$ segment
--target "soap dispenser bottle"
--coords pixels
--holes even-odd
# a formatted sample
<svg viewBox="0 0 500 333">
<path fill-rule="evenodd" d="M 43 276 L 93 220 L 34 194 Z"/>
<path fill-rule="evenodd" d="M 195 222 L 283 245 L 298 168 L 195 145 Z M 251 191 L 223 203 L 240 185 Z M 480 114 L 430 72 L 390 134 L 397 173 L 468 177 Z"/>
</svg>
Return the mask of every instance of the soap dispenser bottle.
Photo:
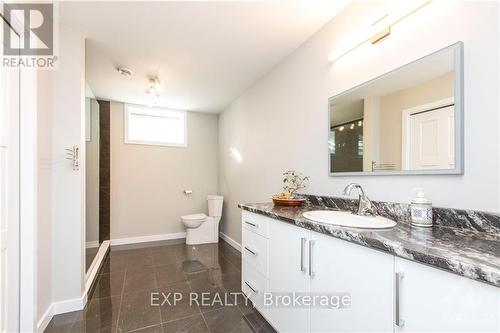
<svg viewBox="0 0 500 333">
<path fill-rule="evenodd" d="M 422 188 L 415 188 L 416 196 L 411 202 L 410 208 L 411 212 L 411 223 L 413 226 L 424 227 L 432 227 L 433 223 L 432 210 L 432 203 L 429 199 L 425 198 L 424 189 Z"/>
</svg>

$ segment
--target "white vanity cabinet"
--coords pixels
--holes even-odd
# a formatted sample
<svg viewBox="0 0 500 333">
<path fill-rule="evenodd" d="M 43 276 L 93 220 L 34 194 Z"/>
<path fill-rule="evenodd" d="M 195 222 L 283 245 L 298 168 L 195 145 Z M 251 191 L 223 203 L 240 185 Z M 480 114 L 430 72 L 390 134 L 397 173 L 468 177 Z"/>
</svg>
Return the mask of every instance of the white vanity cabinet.
<svg viewBox="0 0 500 333">
<path fill-rule="evenodd" d="M 442 271 L 438 269 L 396 257 L 395 262 L 395 273 L 399 278 L 399 282 L 395 285 L 398 289 L 399 301 L 394 305 L 398 307 L 400 325 L 395 325 L 395 332 L 500 332 L 500 288 Z"/>
<path fill-rule="evenodd" d="M 393 256 L 369 249 L 295 226 L 285 222 L 274 220 L 269 225 L 269 291 L 273 296 L 293 293 L 306 294 L 312 297 L 328 297 L 333 307 L 322 307 L 319 301 L 309 307 L 269 307 L 268 312 L 269 320 L 279 332 L 393 332 Z"/>
<path fill-rule="evenodd" d="M 269 255 L 269 292 L 274 296 L 285 295 L 289 295 L 293 293 L 309 293 L 308 257 L 307 242 L 309 231 L 298 227 L 293 226 L 288 223 L 274 220 L 269 225 L 269 236 L 270 240 Z M 268 310 L 269 321 L 278 332 L 309 332 L 309 321 L 310 309 L 307 307 L 289 307 L 277 306 L 271 305 Z"/>
<path fill-rule="evenodd" d="M 270 324 L 279 332 L 395 332 L 500 332 L 500 288 L 476 281 L 379 251 L 295 226 L 285 222 L 249 212 L 243 210 L 242 219 L 243 232 L 242 247 L 243 268 L 242 273 L 242 290 L 251 295 L 251 299 Z M 310 295 L 350 296 L 350 306 L 338 309 L 313 306 L 265 307 L 264 295 L 291 295 L 292 293 Z"/>
<path fill-rule="evenodd" d="M 393 272 L 394 259 L 391 255 L 311 231 L 308 239 L 312 253 L 310 265 L 312 272 L 310 279 L 310 291 L 312 295 L 349 295 L 350 301 L 350 306 L 341 308 L 311 308 L 310 332 L 393 332 L 393 315 L 394 283 Z"/>
<path fill-rule="evenodd" d="M 271 219 L 263 216 L 244 211 L 242 211 L 242 244 L 241 248 L 242 256 L 242 275 L 241 288 L 243 293 L 249 297 L 261 314 L 267 317 L 267 308 L 263 306 L 264 294 L 268 291 L 269 275 L 269 251 L 268 226 Z"/>
</svg>

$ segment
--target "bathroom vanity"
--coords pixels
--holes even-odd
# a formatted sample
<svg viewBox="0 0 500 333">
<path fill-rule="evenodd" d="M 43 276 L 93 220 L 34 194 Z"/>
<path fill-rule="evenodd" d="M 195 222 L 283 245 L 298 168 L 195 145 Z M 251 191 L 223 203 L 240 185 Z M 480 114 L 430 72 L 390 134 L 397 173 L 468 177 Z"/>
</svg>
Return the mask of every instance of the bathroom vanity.
<svg viewBox="0 0 500 333">
<path fill-rule="evenodd" d="M 359 201 L 340 198 L 305 195 L 307 203 L 301 208 L 279 207 L 271 203 L 242 205 L 242 288 L 265 318 L 280 332 L 500 332 L 500 214 L 433 207 L 434 227 L 427 229 L 411 228 L 408 204 L 371 202 L 357 183 L 345 188 L 348 194 L 353 187 L 360 191 Z M 328 145 L 329 171 L 331 176 L 463 174 L 463 43 L 458 42 L 452 45 L 332 97 L 328 101 L 329 122 Z M 294 306 L 267 301 L 294 294 L 312 296 L 348 296 L 350 303 L 341 308 L 301 303 Z M 385 229 L 371 229 L 375 224 L 392 226 Z M 360 216 L 352 217 L 344 212 L 357 212 Z M 327 210 L 339 210 L 345 213 L 332 213 Z"/>
<path fill-rule="evenodd" d="M 341 227 L 312 221 L 301 216 L 305 212 L 315 210 L 319 207 L 309 203 L 301 208 L 276 208 L 272 203 L 239 205 L 242 210 L 242 290 L 251 300 L 262 315 L 280 332 L 431 332 L 500 332 L 500 236 L 496 233 L 478 232 L 474 230 L 437 226 L 431 229 L 413 229 L 406 223 L 398 223 L 394 228 L 383 230 L 370 230 Z M 265 296 L 298 293 L 302 295 L 350 295 L 350 305 L 339 309 L 335 308 L 303 306 L 290 307 L 265 305 Z"/>
</svg>

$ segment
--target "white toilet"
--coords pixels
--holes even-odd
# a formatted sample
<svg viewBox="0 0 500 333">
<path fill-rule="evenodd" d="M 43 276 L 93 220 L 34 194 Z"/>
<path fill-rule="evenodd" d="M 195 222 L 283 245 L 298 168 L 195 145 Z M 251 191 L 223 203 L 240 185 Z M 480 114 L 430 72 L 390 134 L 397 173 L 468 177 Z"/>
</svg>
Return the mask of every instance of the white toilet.
<svg viewBox="0 0 500 333">
<path fill-rule="evenodd" d="M 216 195 L 207 195 L 208 207 L 208 216 L 202 213 L 182 216 L 181 219 L 186 228 L 186 245 L 192 245 L 210 243 L 217 243 L 219 238 L 219 223 L 222 215 L 223 197 Z"/>
</svg>

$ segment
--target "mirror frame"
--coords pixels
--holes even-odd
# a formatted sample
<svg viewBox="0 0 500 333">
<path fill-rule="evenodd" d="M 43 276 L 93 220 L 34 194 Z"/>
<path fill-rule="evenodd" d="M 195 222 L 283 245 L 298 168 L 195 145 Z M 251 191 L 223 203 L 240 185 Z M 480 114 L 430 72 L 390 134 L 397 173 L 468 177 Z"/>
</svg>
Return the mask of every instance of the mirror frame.
<svg viewBox="0 0 500 333">
<path fill-rule="evenodd" d="M 364 82 L 340 93 L 333 96 L 328 99 L 328 133 L 327 137 L 328 167 L 328 172 L 330 177 L 354 176 L 377 176 L 390 175 L 394 176 L 405 175 L 464 175 L 464 169 L 464 101 L 464 87 L 463 42 L 460 41 L 424 56 L 370 80 Z M 447 52 L 453 49 L 454 59 L 454 95 L 455 117 L 455 169 L 449 169 L 410 170 L 398 170 L 370 172 L 361 171 L 349 172 L 332 172 L 330 161 L 330 151 L 328 147 L 328 143 L 330 131 L 331 117 L 330 105 L 333 100 L 371 83 L 384 78 L 401 69 L 411 65 L 425 58 L 441 53 Z"/>
</svg>

